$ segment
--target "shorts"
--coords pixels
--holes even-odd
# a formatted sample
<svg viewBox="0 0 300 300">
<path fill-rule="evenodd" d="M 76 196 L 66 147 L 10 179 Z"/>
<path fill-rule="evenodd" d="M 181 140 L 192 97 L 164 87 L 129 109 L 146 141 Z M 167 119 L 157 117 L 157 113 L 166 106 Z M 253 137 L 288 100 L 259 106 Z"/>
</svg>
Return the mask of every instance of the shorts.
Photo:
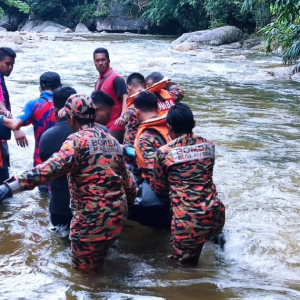
<svg viewBox="0 0 300 300">
<path fill-rule="evenodd" d="M 102 241 L 94 242 L 89 242 L 71 241 L 72 261 L 73 266 L 78 269 L 87 270 L 95 269 L 100 268 L 103 264 L 109 248 L 114 242 L 116 239 L 115 237 L 114 239 Z"/>
</svg>

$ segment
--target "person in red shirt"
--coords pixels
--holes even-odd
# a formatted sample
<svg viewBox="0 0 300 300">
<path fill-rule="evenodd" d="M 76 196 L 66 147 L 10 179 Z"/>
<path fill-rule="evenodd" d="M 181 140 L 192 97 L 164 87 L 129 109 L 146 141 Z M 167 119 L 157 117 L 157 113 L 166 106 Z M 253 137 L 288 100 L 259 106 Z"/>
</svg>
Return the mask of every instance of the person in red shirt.
<svg viewBox="0 0 300 300">
<path fill-rule="evenodd" d="M 94 63 L 96 68 L 99 73 L 99 77 L 96 83 L 95 88 L 96 91 L 102 91 L 110 96 L 114 100 L 115 104 L 112 111 L 110 120 L 108 124 L 106 125 L 112 135 L 121 143 L 123 143 L 125 129 L 123 116 L 125 112 L 126 108 L 126 102 L 128 94 L 125 82 L 123 78 L 116 72 L 110 67 L 110 62 L 108 50 L 104 48 L 96 48 L 93 53 Z"/>
</svg>

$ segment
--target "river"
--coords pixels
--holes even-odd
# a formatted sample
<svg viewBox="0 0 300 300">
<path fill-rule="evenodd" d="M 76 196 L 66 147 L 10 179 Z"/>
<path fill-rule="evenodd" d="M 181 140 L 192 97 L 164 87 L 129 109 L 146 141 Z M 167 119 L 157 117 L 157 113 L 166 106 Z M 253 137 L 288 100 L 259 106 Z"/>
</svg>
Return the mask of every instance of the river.
<svg viewBox="0 0 300 300">
<path fill-rule="evenodd" d="M 48 212 L 48 198 L 41 196 L 37 190 L 24 192 L 0 204 L 0 299 L 52 299 L 85 300 L 89 299 L 188 300 L 205 299 L 210 300 L 233 299 L 274 299 L 279 300 L 300 299 L 300 224 L 299 178 L 300 136 L 299 83 L 290 81 L 264 81 L 254 77 L 262 68 L 281 65 L 281 59 L 249 51 L 230 50 L 216 53 L 214 60 L 205 60 L 200 57 L 169 51 L 170 39 L 150 36 L 126 35 L 97 35 L 87 36 L 88 41 L 73 41 L 69 39 L 39 42 L 39 49 L 25 49 L 23 53 L 18 53 L 14 71 L 7 80 L 15 117 L 28 100 L 39 97 L 38 78 L 44 72 L 50 70 L 60 73 L 63 84 L 72 86 L 80 93 L 91 93 L 97 76 L 92 59 L 93 50 L 97 47 L 105 47 L 110 51 L 111 66 L 125 77 L 136 70 L 146 75 L 153 71 L 159 71 L 181 84 L 185 91 L 184 102 L 190 105 L 196 115 L 197 123 L 195 131 L 216 144 L 216 163 L 214 171 L 214 179 L 220 196 L 227 208 L 225 231 L 226 242 L 224 252 L 212 244 L 206 243 L 197 268 L 180 268 L 165 258 L 170 251 L 167 233 L 128 223 L 121 238 L 112 248 L 104 268 L 97 273 L 83 273 L 71 268 L 70 245 L 68 239 L 57 235 L 51 231 Z M 28 148 L 18 148 L 13 138 L 9 143 L 11 155 L 11 174 L 16 174 L 31 167 L 34 142 L 31 126 L 24 128 L 30 144 Z M 231 57 L 243 54 L 247 60 L 238 60 Z"/>
</svg>

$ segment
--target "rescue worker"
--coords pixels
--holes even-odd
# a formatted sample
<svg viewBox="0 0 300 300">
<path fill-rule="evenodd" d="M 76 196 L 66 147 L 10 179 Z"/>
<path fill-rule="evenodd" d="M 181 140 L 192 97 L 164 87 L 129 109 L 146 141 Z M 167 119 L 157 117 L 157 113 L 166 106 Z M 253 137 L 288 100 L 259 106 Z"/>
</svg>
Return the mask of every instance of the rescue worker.
<svg viewBox="0 0 300 300">
<path fill-rule="evenodd" d="M 172 224 L 171 228 L 172 234 L 173 253 L 170 257 L 183 264 L 197 264 L 205 241 L 218 234 L 222 230 L 225 220 L 225 208 L 222 202 L 219 198 L 216 188 L 213 182 L 213 168 L 215 160 L 215 147 L 213 143 L 202 137 L 193 134 L 193 130 L 195 123 L 193 114 L 189 107 L 181 103 L 170 108 L 166 119 L 168 126 L 168 130 L 172 141 L 157 150 L 154 159 L 154 175 L 151 179 L 151 186 L 159 197 L 167 197 L 169 194 L 172 210 Z"/>
<path fill-rule="evenodd" d="M 139 73 L 133 73 L 128 76 L 126 82 L 129 96 L 127 100 L 125 113 L 124 117 L 125 121 L 125 131 L 124 140 L 123 144 L 127 146 L 134 147 L 134 143 L 139 125 L 135 112 L 135 108 L 133 104 L 134 99 L 140 92 L 146 88 L 145 80 L 143 75 Z"/>
<path fill-rule="evenodd" d="M 127 215 L 127 202 L 133 202 L 136 194 L 136 188 L 127 172 L 121 148 L 117 140 L 99 128 L 95 120 L 95 106 L 90 98 L 83 95 L 76 94 L 69 97 L 64 107 L 59 113 L 60 117 L 67 116 L 68 123 L 75 133 L 71 134 L 63 144 L 60 150 L 43 163 L 28 171 L 18 176 L 13 177 L 0 187 L 0 201 L 23 190 L 31 190 L 37 185 L 47 183 L 64 174 L 68 174 L 70 193 L 70 207 L 73 213 L 70 230 L 70 235 L 73 265 L 77 268 L 86 269 L 96 268 L 103 264 L 107 250 L 122 231 L 123 223 Z"/>
<path fill-rule="evenodd" d="M 113 108 L 110 120 L 107 127 L 112 135 L 121 143 L 123 143 L 124 133 L 125 129 L 124 124 L 124 118 L 122 117 L 125 112 L 126 104 L 126 100 L 128 96 L 126 85 L 124 79 L 110 67 L 110 62 L 108 50 L 104 48 L 96 48 L 93 53 L 94 63 L 96 68 L 99 73 L 99 78 L 95 86 L 95 90 L 102 91 L 110 96 L 114 100 L 115 104 Z"/>
<path fill-rule="evenodd" d="M 94 91 L 91 95 L 91 97 L 96 107 L 96 121 L 98 124 L 99 128 L 103 130 L 108 133 L 110 133 L 107 127 L 106 126 L 109 122 L 113 107 L 115 106 L 115 103 L 112 98 L 103 92 L 101 91 Z"/>
<path fill-rule="evenodd" d="M 169 229 L 171 224 L 170 205 L 161 201 L 151 189 L 149 183 L 154 171 L 154 154 L 157 149 L 168 142 L 169 140 L 168 132 L 165 117 L 158 117 L 157 98 L 155 94 L 148 91 L 141 91 L 133 101 L 136 111 L 136 116 L 140 123 L 135 142 L 135 149 L 138 168 L 141 174 L 140 182 L 141 184 L 137 196 L 137 200 L 131 209 L 130 219 L 134 220 L 144 225 L 149 226 L 154 228 Z"/>
<path fill-rule="evenodd" d="M 153 72 L 145 77 L 146 86 L 149 91 L 153 92 L 157 95 L 158 99 L 158 108 L 160 112 L 160 115 L 166 114 L 168 112 L 169 108 L 182 100 L 184 96 L 184 93 L 180 85 L 174 81 L 170 79 L 164 79 L 164 77 L 161 73 L 157 72 Z"/>
<path fill-rule="evenodd" d="M 136 156 L 138 167 L 141 172 L 141 178 L 149 180 L 153 176 L 154 162 L 154 156 L 156 149 L 165 144 L 169 141 L 167 126 L 165 117 L 159 117 L 158 114 L 157 104 L 158 100 L 155 94 L 148 91 L 142 91 L 134 100 L 134 104 L 136 111 L 136 115 L 138 120 L 140 124 L 136 137 L 135 142 L 135 146 Z"/>
</svg>

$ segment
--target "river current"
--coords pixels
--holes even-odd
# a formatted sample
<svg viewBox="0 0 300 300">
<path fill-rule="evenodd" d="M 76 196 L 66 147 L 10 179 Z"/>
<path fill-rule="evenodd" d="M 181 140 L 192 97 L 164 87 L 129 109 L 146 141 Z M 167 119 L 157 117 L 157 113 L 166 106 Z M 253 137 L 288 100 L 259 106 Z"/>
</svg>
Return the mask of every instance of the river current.
<svg viewBox="0 0 300 300">
<path fill-rule="evenodd" d="M 195 132 L 216 143 L 216 163 L 214 171 L 214 181 L 227 210 L 225 231 L 226 242 L 224 252 L 211 243 L 206 243 L 197 268 L 181 268 L 166 258 L 171 249 L 168 243 L 168 232 L 154 230 L 128 222 L 119 241 L 113 246 L 103 269 L 96 273 L 83 273 L 71 268 L 70 245 L 67 237 L 61 237 L 51 231 L 48 212 L 48 197 L 41 196 L 37 190 L 20 193 L 12 199 L 5 200 L 0 206 L 0 299 L 52 299 L 85 300 L 89 299 L 188 300 L 254 299 L 277 300 L 300 299 L 300 215 L 299 178 L 300 136 L 299 83 L 291 81 L 264 81 L 255 76 L 264 68 L 281 65 L 281 59 L 260 53 L 239 50 L 215 51 L 215 57 L 211 60 L 179 53 L 169 50 L 171 39 L 150 36 L 106 34 L 86 35 L 87 41 L 74 41 L 69 38 L 40 42 L 37 49 L 24 49 L 24 53 L 18 53 L 14 71 L 6 81 L 10 93 L 14 117 L 20 112 L 26 102 L 39 96 L 39 75 L 48 70 L 59 72 L 63 85 L 71 85 L 77 92 L 91 94 L 98 75 L 93 65 L 92 54 L 95 47 L 105 47 L 110 51 L 111 66 L 125 77 L 136 70 L 146 75 L 153 71 L 158 71 L 180 83 L 185 92 L 184 102 L 190 105 L 196 115 L 197 123 Z M 16 174 L 31 168 L 34 143 L 32 126 L 23 128 L 29 140 L 29 148 L 19 148 L 13 139 L 9 142 L 11 157 L 11 174 Z M 246 55 L 246 60 L 238 60 L 233 56 Z"/>
</svg>

